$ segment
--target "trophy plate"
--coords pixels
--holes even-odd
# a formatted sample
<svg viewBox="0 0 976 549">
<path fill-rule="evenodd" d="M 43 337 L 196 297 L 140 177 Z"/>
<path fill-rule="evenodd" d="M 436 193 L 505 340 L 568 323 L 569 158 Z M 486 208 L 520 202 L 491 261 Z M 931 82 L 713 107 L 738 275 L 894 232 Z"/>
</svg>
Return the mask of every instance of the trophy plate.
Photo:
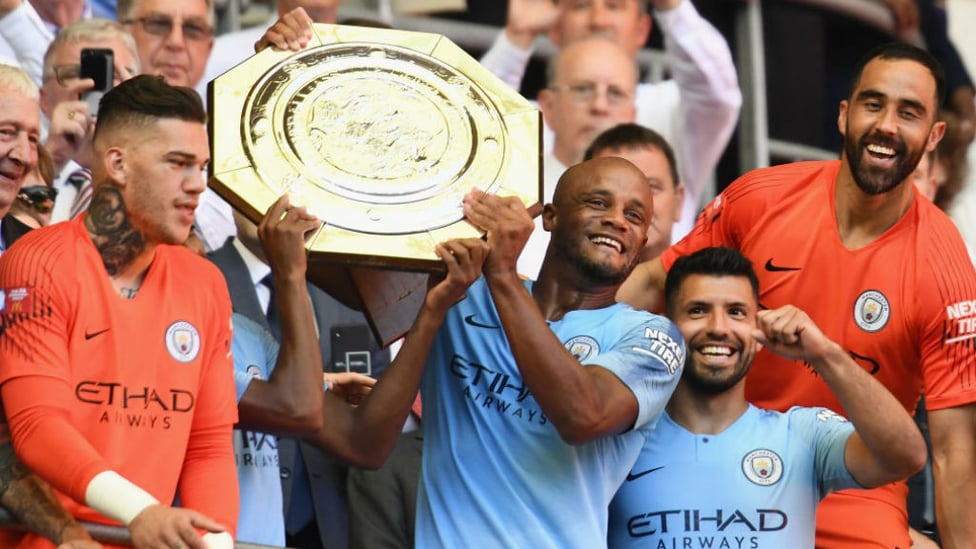
<svg viewBox="0 0 976 549">
<path fill-rule="evenodd" d="M 541 114 L 531 104 L 449 40 L 437 34 L 335 25 L 315 24 L 310 45 L 298 53 L 267 48 L 212 81 L 207 88 L 211 117 L 211 187 L 247 217 L 256 223 L 279 196 L 288 192 L 292 204 L 303 205 L 325 223 L 309 240 L 309 278 L 338 299 L 365 312 L 380 342 L 389 343 L 408 329 L 423 299 L 428 273 L 444 269 L 434 250 L 435 244 L 452 238 L 479 237 L 483 234 L 464 219 L 460 199 L 474 187 L 501 196 L 517 196 L 530 210 L 539 211 L 542 195 L 541 160 Z"/>
<path fill-rule="evenodd" d="M 538 205 L 541 196 L 540 117 L 537 109 L 446 38 L 427 33 L 317 24 L 311 46 L 298 53 L 264 50 L 210 83 L 212 122 L 212 187 L 255 222 L 283 192 L 326 222 L 308 244 L 311 254 L 328 254 L 328 260 L 354 265 L 433 272 L 441 267 L 433 245 L 451 238 L 480 236 L 480 232 L 465 221 L 461 209 L 462 196 L 474 187 L 502 196 L 518 196 L 528 208 Z"/>
</svg>

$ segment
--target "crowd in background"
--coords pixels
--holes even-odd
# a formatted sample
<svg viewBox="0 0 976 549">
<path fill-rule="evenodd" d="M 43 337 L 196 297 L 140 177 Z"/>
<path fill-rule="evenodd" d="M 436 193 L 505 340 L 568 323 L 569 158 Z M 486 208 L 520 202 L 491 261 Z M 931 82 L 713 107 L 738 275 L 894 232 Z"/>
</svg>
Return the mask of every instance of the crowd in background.
<svg viewBox="0 0 976 549">
<path fill-rule="evenodd" d="M 486 238 L 449 240 L 434 249 L 448 269 L 432 279 L 412 329 L 391 349 L 380 346 L 354 296 L 330 294 L 307 281 L 306 241 L 328 221 L 283 196 L 258 220 L 250 219 L 206 185 L 211 158 L 206 83 L 265 47 L 298 51 L 309 44 L 313 22 L 390 28 L 384 20 L 345 20 L 340 0 L 279 0 L 251 27 L 218 33 L 230 9 L 262 7 L 200 0 L 0 0 L 0 390 L 7 422 L 0 431 L 0 502 L 27 531 L 1 529 L 3 547 L 99 548 L 78 521 L 122 525 L 136 547 L 229 547 L 234 541 L 293 547 L 635 546 L 742 543 L 760 547 L 811 546 L 835 547 L 969 547 L 976 543 L 976 346 L 976 280 L 972 250 L 946 215 L 970 174 L 967 158 L 976 134 L 976 87 L 948 34 L 945 7 L 932 0 L 884 0 L 895 23 L 893 36 L 836 13 L 791 2 L 764 1 L 769 134 L 835 153 L 836 160 L 772 159 L 773 168 L 741 170 L 735 159 L 742 102 L 732 23 L 738 4 L 708 0 L 469 0 L 467 12 L 428 14 L 495 25 L 491 46 L 468 52 L 542 112 L 541 215 L 531 218 L 526 203 L 473 190 L 463 200 L 464 217 Z M 106 50 L 111 79 L 100 83 L 84 74 L 83 50 Z M 637 59 L 645 47 L 664 50 L 666 79 L 651 82 Z"/>
</svg>

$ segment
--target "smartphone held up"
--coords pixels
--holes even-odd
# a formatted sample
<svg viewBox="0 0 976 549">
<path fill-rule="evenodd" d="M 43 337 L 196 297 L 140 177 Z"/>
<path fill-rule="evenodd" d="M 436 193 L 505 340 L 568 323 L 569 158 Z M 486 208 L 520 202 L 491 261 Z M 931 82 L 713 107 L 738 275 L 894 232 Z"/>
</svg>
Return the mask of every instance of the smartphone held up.
<svg viewBox="0 0 976 549">
<path fill-rule="evenodd" d="M 80 71 L 80 77 L 93 79 L 95 83 L 92 89 L 83 93 L 81 98 L 88 103 L 89 113 L 93 116 L 97 116 L 100 98 L 113 86 L 114 78 L 114 55 L 113 50 L 100 48 L 85 48 L 81 50 Z"/>
</svg>

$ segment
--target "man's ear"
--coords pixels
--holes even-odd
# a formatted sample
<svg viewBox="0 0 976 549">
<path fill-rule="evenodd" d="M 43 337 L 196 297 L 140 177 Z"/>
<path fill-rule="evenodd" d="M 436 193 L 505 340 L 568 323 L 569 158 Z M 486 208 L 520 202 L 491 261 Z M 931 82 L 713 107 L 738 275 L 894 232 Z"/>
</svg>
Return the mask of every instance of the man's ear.
<svg viewBox="0 0 976 549">
<path fill-rule="evenodd" d="M 544 88 L 538 92 L 537 99 L 537 103 L 542 114 L 544 123 L 551 128 L 552 126 L 549 113 L 551 112 L 554 99 L 554 95 L 553 91 L 547 88 Z"/>
<path fill-rule="evenodd" d="M 127 185 L 126 175 L 127 176 L 125 151 L 121 148 L 117 147 L 110 147 L 103 152 L 102 157 L 102 161 L 105 172 L 112 181 L 121 188 Z"/>
<path fill-rule="evenodd" d="M 685 199 L 685 187 L 683 184 L 679 184 L 675 189 L 674 213 L 674 222 L 680 221 L 684 203 Z"/>
<path fill-rule="evenodd" d="M 637 52 L 646 44 L 652 29 L 652 18 L 650 13 L 644 13 L 640 15 L 640 20 L 637 25 L 632 39 L 631 49 L 630 52 Z"/>
<path fill-rule="evenodd" d="M 846 137 L 846 127 L 847 113 L 849 106 L 849 102 L 846 100 L 841 100 L 839 104 L 839 109 L 837 121 L 838 129 L 841 135 Z"/>
<path fill-rule="evenodd" d="M 547 36 L 552 43 L 558 49 L 563 47 L 561 30 L 557 20 L 549 28 L 547 32 Z"/>
<path fill-rule="evenodd" d="M 945 135 L 946 127 L 946 121 L 936 121 L 929 133 L 925 149 L 926 152 L 930 152 L 934 150 Z"/>
<path fill-rule="evenodd" d="M 543 205 L 542 218 L 542 223 L 543 229 L 547 232 L 551 232 L 556 219 L 556 212 L 554 206 L 550 203 Z"/>
</svg>

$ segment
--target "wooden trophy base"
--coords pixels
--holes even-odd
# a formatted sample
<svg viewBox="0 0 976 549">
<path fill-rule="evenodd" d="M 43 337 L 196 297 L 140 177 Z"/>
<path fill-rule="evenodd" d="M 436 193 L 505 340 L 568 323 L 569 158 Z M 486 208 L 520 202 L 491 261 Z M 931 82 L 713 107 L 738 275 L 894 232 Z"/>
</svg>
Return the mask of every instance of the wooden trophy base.
<svg viewBox="0 0 976 549">
<path fill-rule="evenodd" d="M 429 273 L 400 271 L 378 268 L 343 265 L 322 261 L 313 261 L 310 256 L 308 279 L 342 303 L 364 313 L 377 341 L 385 347 L 402 337 L 411 327 L 426 296 Z"/>
</svg>

